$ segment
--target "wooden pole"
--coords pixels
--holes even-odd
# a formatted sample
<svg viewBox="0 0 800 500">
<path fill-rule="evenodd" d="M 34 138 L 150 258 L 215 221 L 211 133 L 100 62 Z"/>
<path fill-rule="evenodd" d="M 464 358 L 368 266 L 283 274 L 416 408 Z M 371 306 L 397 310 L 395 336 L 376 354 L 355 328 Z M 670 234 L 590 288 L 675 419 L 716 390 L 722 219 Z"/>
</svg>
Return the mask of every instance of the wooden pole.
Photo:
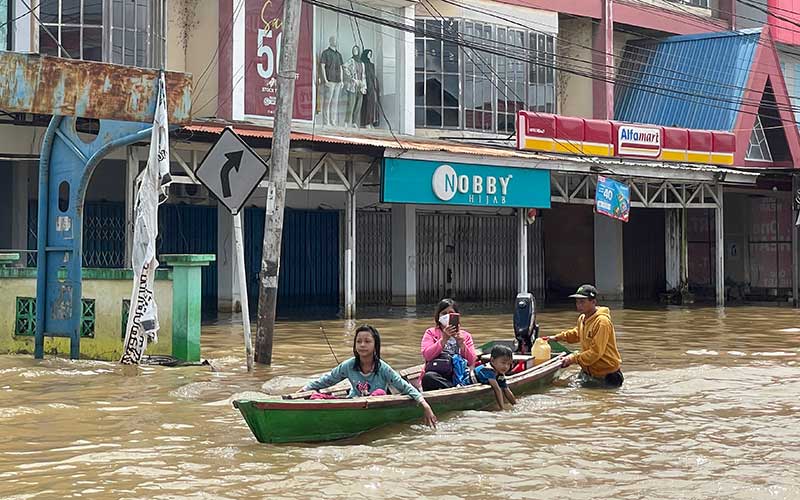
<svg viewBox="0 0 800 500">
<path fill-rule="evenodd" d="M 302 4 L 302 0 L 284 0 L 282 44 L 277 74 L 278 85 L 270 170 L 270 181 L 275 185 L 275 205 L 274 214 L 266 214 L 261 267 L 257 325 L 255 361 L 262 364 L 271 365 L 278 285 L 281 244 L 290 143 L 290 137 L 296 73 L 299 31 Z"/>
</svg>

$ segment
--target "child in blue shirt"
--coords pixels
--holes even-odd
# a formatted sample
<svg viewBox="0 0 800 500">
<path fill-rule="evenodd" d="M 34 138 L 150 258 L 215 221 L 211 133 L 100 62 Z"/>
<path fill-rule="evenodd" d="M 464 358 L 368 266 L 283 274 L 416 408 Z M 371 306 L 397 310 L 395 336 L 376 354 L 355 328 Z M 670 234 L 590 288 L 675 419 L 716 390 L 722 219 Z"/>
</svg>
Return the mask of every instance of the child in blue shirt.
<svg viewBox="0 0 800 500">
<path fill-rule="evenodd" d="M 475 378 L 478 383 L 490 385 L 495 393 L 498 409 L 504 409 L 504 396 L 512 406 L 517 402 L 512 392 L 508 387 L 506 382 L 505 375 L 510 369 L 513 361 L 513 353 L 509 347 L 501 345 L 497 345 L 492 348 L 490 355 L 490 360 L 488 364 L 479 366 L 475 368 L 474 373 Z"/>
<path fill-rule="evenodd" d="M 367 325 L 362 325 L 356 330 L 354 338 L 353 351 L 354 356 L 340 364 L 330 372 L 316 380 L 305 385 L 301 391 L 317 390 L 332 386 L 347 378 L 351 385 L 350 397 L 388 394 L 388 385 L 394 386 L 401 393 L 410 396 L 423 407 L 425 424 L 435 428 L 436 418 L 431 408 L 419 391 L 406 381 L 389 365 L 380 358 L 380 335 L 374 327 Z"/>
</svg>

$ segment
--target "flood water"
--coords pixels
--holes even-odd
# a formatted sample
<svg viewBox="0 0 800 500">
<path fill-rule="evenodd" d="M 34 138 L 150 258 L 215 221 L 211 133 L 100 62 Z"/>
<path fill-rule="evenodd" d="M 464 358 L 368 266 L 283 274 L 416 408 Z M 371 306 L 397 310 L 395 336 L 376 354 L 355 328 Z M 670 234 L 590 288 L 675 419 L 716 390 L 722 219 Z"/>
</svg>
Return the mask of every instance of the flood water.
<svg viewBox="0 0 800 500">
<path fill-rule="evenodd" d="M 612 311 L 624 363 L 625 385 L 618 391 L 586 390 L 570 385 L 571 368 L 547 391 L 521 398 L 515 409 L 504 412 L 465 412 L 442 416 L 438 430 L 431 431 L 418 424 L 396 425 L 350 441 L 323 445 L 259 445 L 229 400 L 235 394 L 287 391 L 302 384 L 306 376 L 332 367 L 335 362 L 319 330 L 322 324 L 340 361 L 350 353 L 353 325 L 342 321 L 281 323 L 277 336 L 273 367 L 245 372 L 240 329 L 229 319 L 203 328 L 203 357 L 212 361 L 216 372 L 206 367 L 171 368 L 143 367 L 132 377 L 115 364 L 52 358 L 36 362 L 29 356 L 0 356 L 0 498 L 168 499 L 319 498 L 413 498 L 730 499 L 800 499 L 800 314 L 788 308 L 737 307 L 720 310 L 709 308 Z M 420 319 L 380 319 L 372 321 L 383 333 L 383 358 L 397 368 L 419 363 L 419 339 L 430 321 L 427 307 Z M 466 314 L 461 321 L 477 342 L 511 336 L 511 315 Z M 576 313 L 566 310 L 547 310 L 538 315 L 544 334 L 572 326 Z"/>
</svg>

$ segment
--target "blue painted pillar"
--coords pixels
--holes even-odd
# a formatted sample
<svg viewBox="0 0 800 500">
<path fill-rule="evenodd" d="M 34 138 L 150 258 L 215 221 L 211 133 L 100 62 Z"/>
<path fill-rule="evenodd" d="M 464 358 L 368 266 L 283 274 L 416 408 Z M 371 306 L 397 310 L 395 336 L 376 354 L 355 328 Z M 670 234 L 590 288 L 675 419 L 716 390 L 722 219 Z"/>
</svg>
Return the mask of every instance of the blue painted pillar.
<svg viewBox="0 0 800 500">
<path fill-rule="evenodd" d="M 75 131 L 75 118 L 53 116 L 44 138 L 40 159 L 39 176 L 37 271 L 37 309 L 34 357 L 43 358 L 45 337 L 70 337 L 70 358 L 76 359 L 80 357 L 82 234 L 83 207 L 86 192 L 92 173 L 101 160 L 113 149 L 148 139 L 152 127 L 148 124 L 101 120 L 98 135 L 91 142 L 84 142 Z"/>
</svg>

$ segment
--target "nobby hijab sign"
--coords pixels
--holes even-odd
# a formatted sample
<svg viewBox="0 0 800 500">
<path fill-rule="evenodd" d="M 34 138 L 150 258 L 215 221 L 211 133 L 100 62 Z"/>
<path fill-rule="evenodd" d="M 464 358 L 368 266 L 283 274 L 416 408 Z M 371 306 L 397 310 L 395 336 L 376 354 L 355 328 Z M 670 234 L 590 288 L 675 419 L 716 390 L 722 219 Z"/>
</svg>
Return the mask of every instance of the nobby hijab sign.
<svg viewBox="0 0 800 500">
<path fill-rule="evenodd" d="M 403 203 L 449 205 L 498 207 L 525 207 L 550 208 L 550 182 L 549 171 L 535 169 L 454 163 L 443 163 L 423 160 L 385 159 L 382 178 L 382 201 L 386 203 Z"/>
</svg>

